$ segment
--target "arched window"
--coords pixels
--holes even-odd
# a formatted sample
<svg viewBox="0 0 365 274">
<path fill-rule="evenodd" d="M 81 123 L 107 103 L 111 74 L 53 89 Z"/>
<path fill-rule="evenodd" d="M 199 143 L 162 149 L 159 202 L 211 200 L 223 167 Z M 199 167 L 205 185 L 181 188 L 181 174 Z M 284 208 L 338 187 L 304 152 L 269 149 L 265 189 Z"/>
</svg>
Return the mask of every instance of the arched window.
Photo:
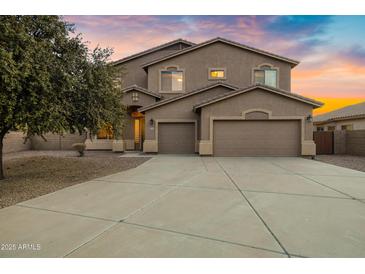
<svg viewBox="0 0 365 274">
<path fill-rule="evenodd" d="M 183 70 L 181 70 L 176 67 L 167 67 L 166 69 L 162 70 L 161 69 L 160 90 L 162 92 L 173 92 L 171 93 L 178 92 L 182 92 L 183 90 L 183 84 L 184 78 L 183 80 L 184 75 Z"/>
<path fill-rule="evenodd" d="M 278 70 L 272 66 L 270 65 L 262 65 L 257 68 L 254 69 L 254 84 L 260 84 L 269 86 L 277 88 L 278 76 Z"/>
</svg>

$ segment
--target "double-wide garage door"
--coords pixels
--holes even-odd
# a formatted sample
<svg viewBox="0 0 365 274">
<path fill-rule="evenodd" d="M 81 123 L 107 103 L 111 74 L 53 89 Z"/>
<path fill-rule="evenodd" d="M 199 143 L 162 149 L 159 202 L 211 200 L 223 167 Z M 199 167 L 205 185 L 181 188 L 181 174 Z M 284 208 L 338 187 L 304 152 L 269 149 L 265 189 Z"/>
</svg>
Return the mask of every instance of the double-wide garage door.
<svg viewBox="0 0 365 274">
<path fill-rule="evenodd" d="M 214 121 L 213 134 L 213 150 L 214 156 L 296 156 L 300 155 L 300 138 L 301 134 L 300 127 L 300 121 L 294 120 L 255 120 L 235 121 L 231 120 L 229 121 L 224 120 L 220 121 Z"/>
<path fill-rule="evenodd" d="M 181 154 L 190 154 L 195 153 L 195 123 L 158 123 L 158 153 Z"/>
</svg>

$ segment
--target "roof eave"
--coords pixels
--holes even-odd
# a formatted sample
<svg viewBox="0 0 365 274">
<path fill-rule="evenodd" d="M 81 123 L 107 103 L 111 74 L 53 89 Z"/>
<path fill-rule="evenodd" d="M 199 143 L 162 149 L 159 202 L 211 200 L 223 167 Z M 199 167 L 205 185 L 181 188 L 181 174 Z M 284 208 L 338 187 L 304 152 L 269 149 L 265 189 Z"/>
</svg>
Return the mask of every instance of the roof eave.
<svg viewBox="0 0 365 274">
<path fill-rule="evenodd" d="M 125 57 L 115 61 L 110 62 L 109 64 L 113 66 L 119 65 L 121 64 L 140 57 L 154 52 L 162 49 L 169 46 L 179 43 L 183 43 L 187 45 L 193 46 L 197 45 L 194 43 L 180 38 L 155 47 L 136 53 Z"/>
<path fill-rule="evenodd" d="M 161 95 L 153 92 L 151 92 L 143 88 L 136 85 L 132 85 L 132 86 L 127 87 L 123 89 L 122 90 L 123 93 L 126 93 L 130 91 L 135 90 L 150 96 L 155 97 L 161 99 L 162 97 Z"/>
<path fill-rule="evenodd" d="M 162 101 L 158 102 L 152 104 L 138 109 L 139 112 L 143 113 L 149 110 L 174 102 L 179 100 L 208 90 L 219 86 L 225 87 L 232 90 L 236 90 L 239 88 L 232 85 L 226 83 L 218 82 L 217 83 L 198 89 L 195 90 L 185 94 L 183 94 L 180 96 L 173 97 L 169 99 L 166 99 Z"/>
<path fill-rule="evenodd" d="M 353 115 L 347 116 L 335 117 L 320 121 L 315 121 L 312 123 L 317 124 L 324 124 L 338 121 L 351 120 L 361 119 L 365 118 L 365 113 L 363 114 Z"/>
<path fill-rule="evenodd" d="M 273 92 L 279 95 L 281 95 L 301 102 L 306 103 L 313 106 L 313 108 L 317 108 L 322 106 L 325 105 L 321 102 L 306 98 L 296 94 L 293 97 L 293 94 L 289 94 L 289 92 L 282 91 L 262 85 L 258 84 L 257 84 L 247 88 L 238 90 L 234 93 L 232 94 L 228 94 L 219 98 L 213 99 L 204 103 L 199 104 L 193 107 L 193 111 L 195 112 L 199 109 L 208 105 L 214 104 L 214 103 L 225 100 L 238 95 L 248 92 L 257 88 L 259 88 Z"/>
<path fill-rule="evenodd" d="M 218 37 L 201 43 L 196 45 L 177 52 L 149 62 L 144 64 L 142 64 L 142 68 L 146 71 L 149 66 L 153 65 L 172 58 L 176 56 L 178 56 L 200 48 L 219 41 L 228 44 L 248 50 L 255 52 L 259 54 L 268 56 L 272 58 L 277 59 L 290 64 L 292 68 L 293 68 L 299 64 L 300 62 L 296 60 L 278 55 L 248 46 L 232 41 L 222 38 Z"/>
</svg>

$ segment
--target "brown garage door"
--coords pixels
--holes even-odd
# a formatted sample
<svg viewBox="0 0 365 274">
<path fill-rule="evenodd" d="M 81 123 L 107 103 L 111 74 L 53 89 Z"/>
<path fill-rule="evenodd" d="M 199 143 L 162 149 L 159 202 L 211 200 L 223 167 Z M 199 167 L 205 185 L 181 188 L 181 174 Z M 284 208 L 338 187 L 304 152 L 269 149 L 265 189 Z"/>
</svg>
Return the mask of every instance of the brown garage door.
<svg viewBox="0 0 365 274">
<path fill-rule="evenodd" d="M 255 121 L 214 121 L 214 133 L 213 137 L 214 141 L 214 155 L 219 156 L 298 156 L 300 153 L 300 121 L 266 120 Z"/>
<path fill-rule="evenodd" d="M 195 153 L 195 123 L 158 123 L 158 153 L 184 154 L 188 154 Z"/>
</svg>

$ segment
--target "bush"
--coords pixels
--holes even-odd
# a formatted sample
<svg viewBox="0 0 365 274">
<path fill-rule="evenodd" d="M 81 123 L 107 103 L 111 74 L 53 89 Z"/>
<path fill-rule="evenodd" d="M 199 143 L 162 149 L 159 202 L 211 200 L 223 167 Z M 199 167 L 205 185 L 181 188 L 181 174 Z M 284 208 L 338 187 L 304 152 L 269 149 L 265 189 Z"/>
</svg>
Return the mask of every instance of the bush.
<svg viewBox="0 0 365 274">
<path fill-rule="evenodd" d="M 72 145 L 73 149 L 74 149 L 78 152 L 80 157 L 84 156 L 84 152 L 86 148 L 86 145 L 83 143 L 76 143 Z"/>
</svg>

